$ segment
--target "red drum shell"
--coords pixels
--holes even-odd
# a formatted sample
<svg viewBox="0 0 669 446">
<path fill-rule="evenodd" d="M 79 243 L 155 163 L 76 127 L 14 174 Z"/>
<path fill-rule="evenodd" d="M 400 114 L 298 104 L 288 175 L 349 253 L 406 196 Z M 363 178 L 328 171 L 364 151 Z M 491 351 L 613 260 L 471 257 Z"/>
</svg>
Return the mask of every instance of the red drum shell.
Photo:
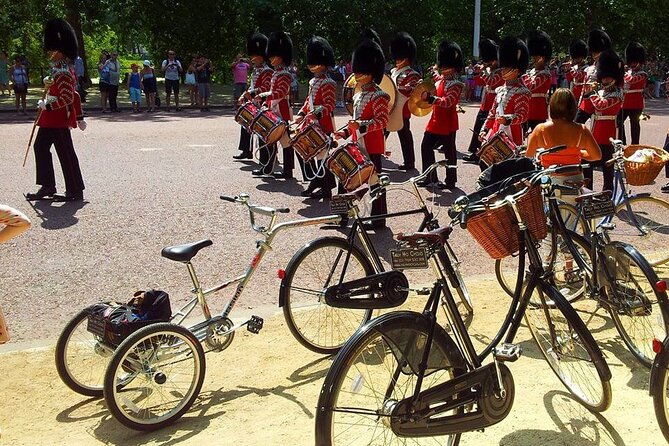
<svg viewBox="0 0 669 446">
<path fill-rule="evenodd" d="M 278 142 L 284 135 L 287 129 L 286 121 L 284 121 L 270 110 L 260 110 L 257 115 L 251 126 L 252 132 L 258 135 L 268 145 Z"/>
<path fill-rule="evenodd" d="M 478 153 L 480 159 L 487 167 L 513 157 L 517 155 L 518 151 L 516 144 L 513 141 L 505 132 L 498 132 L 482 145 Z"/>
<path fill-rule="evenodd" d="M 368 183 L 375 170 L 372 163 L 359 149 L 357 143 L 350 143 L 342 147 L 337 148 L 326 161 L 326 167 L 336 176 L 347 191 L 352 191 L 357 189 L 362 185 Z"/>
<path fill-rule="evenodd" d="M 292 140 L 292 146 L 301 158 L 306 162 L 308 162 L 324 150 L 327 150 L 329 144 L 329 140 L 328 136 L 317 123 L 313 122 L 304 127 Z"/>
<path fill-rule="evenodd" d="M 258 109 L 252 102 L 248 102 L 241 105 L 237 111 L 234 120 L 238 123 L 243 127 L 250 133 L 251 131 L 251 127 L 258 113 Z"/>
</svg>

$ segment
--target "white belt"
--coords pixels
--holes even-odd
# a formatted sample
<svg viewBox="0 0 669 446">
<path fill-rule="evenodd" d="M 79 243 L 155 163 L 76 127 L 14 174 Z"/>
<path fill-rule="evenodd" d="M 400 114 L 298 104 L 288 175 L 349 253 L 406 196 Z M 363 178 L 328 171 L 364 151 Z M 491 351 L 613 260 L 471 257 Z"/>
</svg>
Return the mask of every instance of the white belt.
<svg viewBox="0 0 669 446">
<path fill-rule="evenodd" d="M 544 98 L 548 95 L 545 93 L 534 93 L 530 95 L 532 96 L 530 97 L 540 97 Z"/>
<path fill-rule="evenodd" d="M 624 92 L 626 93 L 641 93 L 645 90 L 641 89 L 635 89 L 633 90 L 628 90 Z"/>
<path fill-rule="evenodd" d="M 618 117 L 615 115 L 594 115 L 593 118 L 595 120 L 614 120 Z"/>
</svg>

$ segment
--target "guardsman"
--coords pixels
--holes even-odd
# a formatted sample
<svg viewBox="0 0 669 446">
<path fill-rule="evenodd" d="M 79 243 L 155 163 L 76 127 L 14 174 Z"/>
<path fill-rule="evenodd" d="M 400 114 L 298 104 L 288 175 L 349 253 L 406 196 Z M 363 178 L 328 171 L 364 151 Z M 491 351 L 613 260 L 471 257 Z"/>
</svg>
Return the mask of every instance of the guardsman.
<svg viewBox="0 0 669 446">
<path fill-rule="evenodd" d="M 334 132 L 334 111 L 336 104 L 336 82 L 327 76 L 328 69 L 334 67 L 335 63 L 334 52 L 328 41 L 324 38 L 315 36 L 310 39 L 307 46 L 306 60 L 308 69 L 312 72 L 313 76 L 309 83 L 309 92 L 302 107 L 298 113 L 294 123 L 299 124 L 315 121 L 325 133 L 329 135 Z M 333 174 L 327 169 L 322 177 L 317 176 L 317 169 L 312 165 L 306 164 L 304 170 L 309 177 L 315 177 L 300 195 L 317 199 L 331 198 L 331 190 L 335 183 Z"/>
<path fill-rule="evenodd" d="M 479 135 L 482 140 L 489 139 L 498 132 L 503 131 L 512 138 L 515 144 L 519 145 L 523 144 L 523 136 L 522 125 L 527 119 L 531 94 L 519 77 L 527 70 L 529 62 L 528 48 L 522 40 L 512 37 L 507 37 L 501 43 L 499 49 L 499 63 L 502 70 L 502 76 L 505 82 L 503 86 L 497 88 L 494 102 L 483 128 Z"/>
<path fill-rule="evenodd" d="M 407 32 L 398 32 L 390 42 L 390 53 L 395 62 L 395 66 L 391 71 L 391 78 L 395 84 L 400 95 L 389 119 L 388 131 L 396 131 L 399 139 L 403 156 L 403 163 L 398 169 L 407 171 L 415 169 L 415 155 L 413 138 L 410 127 L 411 112 L 408 107 L 408 99 L 416 85 L 422 80 L 419 74 L 412 67 L 416 60 L 417 48 L 414 40 Z"/>
<path fill-rule="evenodd" d="M 547 65 L 552 55 L 552 42 L 548 34 L 542 31 L 531 31 L 528 36 L 527 43 L 530 58 L 532 59 L 533 67 L 530 71 L 522 76 L 523 83 L 530 90 L 531 94 L 527 124 L 527 127 L 533 129 L 539 124 L 544 122 L 548 119 L 547 98 L 548 92 L 551 86 L 551 81 L 552 77 Z"/>
<path fill-rule="evenodd" d="M 462 51 L 457 43 L 445 40 L 440 43 L 437 55 L 437 73 L 435 77 L 436 95 L 430 95 L 428 91 L 423 92 L 423 98 L 432 104 L 432 113 L 425 130 L 421 146 L 422 164 L 423 172 L 435 162 L 435 150 L 443 151 L 449 166 L 454 166 L 448 169 L 445 183 L 439 183 L 436 171 L 432 172 L 431 176 L 418 184 L 422 186 L 436 185 L 436 187 L 443 189 L 453 189 L 457 183 L 456 133 L 459 127 L 457 108 L 464 85 L 459 79 L 458 74 L 462 71 L 464 64 Z"/>
<path fill-rule="evenodd" d="M 269 91 L 259 93 L 255 96 L 266 99 L 266 103 L 269 109 L 276 115 L 288 123 L 292 120 L 293 113 L 289 102 L 292 79 L 290 72 L 285 68 L 292 63 L 293 55 L 293 44 L 289 36 L 284 32 L 274 32 L 268 37 L 267 56 L 274 70 L 271 80 Z M 294 153 L 287 131 L 280 140 L 283 151 L 283 171 L 273 171 L 276 158 L 277 147 L 275 143 L 261 149 L 260 154 L 260 161 L 262 168 L 251 172 L 255 175 L 266 175 L 270 174 L 279 179 L 293 179 Z"/>
<path fill-rule="evenodd" d="M 628 69 L 624 77 L 624 99 L 622 109 L 622 118 L 619 124 L 619 139 L 626 144 L 626 139 L 624 125 L 625 120 L 629 117 L 630 121 L 631 144 L 639 144 L 640 136 L 640 121 L 645 104 L 643 94 L 648 78 L 647 72 L 641 70 L 646 58 L 646 52 L 644 46 L 637 42 L 630 42 L 625 49 L 625 57 Z"/>
<path fill-rule="evenodd" d="M 595 139 L 601 148 L 602 156 L 601 160 L 593 164 L 602 166 L 603 174 L 603 190 L 613 190 L 613 166 L 606 166 L 606 162 L 612 158 L 613 148 L 609 138 L 616 138 L 616 118 L 622 107 L 623 101 L 624 64 L 620 57 L 612 50 L 605 50 L 599 55 L 596 70 L 596 79 L 600 89 L 583 94 L 583 110 L 593 116 L 592 132 Z M 592 181 L 592 166 L 584 170 L 584 176 Z"/>
<path fill-rule="evenodd" d="M 83 201 L 84 184 L 79 164 L 71 138 L 70 129 L 78 127 L 83 130 L 87 127 L 81 112 L 80 98 L 76 90 L 76 80 L 71 62 L 78 56 L 78 42 L 74 31 L 69 23 L 61 19 L 51 19 L 46 24 L 44 30 L 44 48 L 51 62 L 51 74 L 45 81 L 48 91 L 44 99 L 38 101 L 38 119 L 36 123 L 39 127 L 34 144 L 37 184 L 41 186 L 37 192 L 25 194 L 27 200 L 53 199 L 55 201 Z M 52 144 L 54 146 L 63 172 L 66 190 L 64 194 L 57 194 L 51 151 Z"/>
<path fill-rule="evenodd" d="M 238 101 L 242 103 L 250 99 L 252 95 L 258 94 L 264 92 L 269 91 L 273 70 L 267 66 L 266 61 L 267 38 L 264 34 L 258 33 L 253 33 L 247 40 L 247 52 L 254 67 L 251 77 L 251 82 L 246 92 Z M 251 146 L 251 136 L 242 125 L 241 129 L 239 145 L 240 154 L 232 157 L 237 160 L 254 158 Z M 264 141 L 259 144 L 264 145 Z"/>
<path fill-rule="evenodd" d="M 336 138 L 347 138 L 353 135 L 353 141 L 357 143 L 362 151 L 366 153 L 374 165 L 377 175 L 382 172 L 382 162 L 385 151 L 385 137 L 384 132 L 388 121 L 389 103 L 390 97 L 379 86 L 384 74 L 385 66 L 385 59 L 382 49 L 375 41 L 368 39 L 362 39 L 352 54 L 352 70 L 357 83 L 362 88 L 353 96 L 353 115 L 345 130 L 335 133 Z M 381 193 L 372 203 L 371 215 L 380 215 L 388 213 L 385 193 Z M 385 220 L 380 219 L 372 222 L 370 226 L 374 228 L 385 227 Z"/>
<path fill-rule="evenodd" d="M 590 118 L 591 114 L 587 110 L 589 107 L 585 104 L 589 101 L 584 101 L 585 95 L 589 95 L 593 90 L 598 90 L 597 79 L 597 62 L 601 53 L 611 48 L 612 43 L 610 38 L 606 32 L 600 29 L 595 29 L 590 32 L 588 38 L 588 49 L 593 60 L 592 64 L 585 68 L 586 76 L 581 95 L 579 103 L 579 110 L 574 121 L 583 124 Z"/>
<path fill-rule="evenodd" d="M 586 82 L 585 60 L 587 56 L 588 50 L 586 43 L 580 39 L 573 39 L 569 47 L 569 52 L 571 60 L 569 64 L 565 68 L 567 69 L 565 76 L 570 85 L 570 89 L 576 100 L 579 101 L 582 93 L 583 87 Z"/>
<path fill-rule="evenodd" d="M 483 95 L 480 108 L 476 118 L 472 136 L 468 150 L 469 153 L 463 157 L 463 161 L 478 163 L 479 160 L 476 154 L 480 148 L 481 142 L 478 137 L 479 134 L 493 105 L 495 97 L 495 90 L 504 84 L 504 80 L 501 73 L 503 71 L 498 66 L 498 58 L 497 60 L 498 46 L 492 39 L 482 39 L 479 43 L 479 53 L 483 64 L 482 68 L 474 78 L 476 85 L 483 86 Z"/>
</svg>

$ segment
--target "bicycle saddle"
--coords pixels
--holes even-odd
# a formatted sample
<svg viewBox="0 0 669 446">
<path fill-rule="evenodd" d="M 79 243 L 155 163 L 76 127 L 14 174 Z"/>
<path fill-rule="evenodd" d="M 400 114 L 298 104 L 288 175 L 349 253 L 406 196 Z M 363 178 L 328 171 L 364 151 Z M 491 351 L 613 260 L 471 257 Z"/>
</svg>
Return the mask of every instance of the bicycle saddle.
<svg viewBox="0 0 669 446">
<path fill-rule="evenodd" d="M 200 250 L 213 244 L 211 240 L 207 239 L 196 242 L 172 246 L 166 247 L 162 249 L 161 254 L 162 256 L 171 260 L 182 262 L 189 262 Z"/>
<path fill-rule="evenodd" d="M 446 226 L 432 231 L 420 232 L 416 232 L 409 234 L 403 234 L 401 233 L 396 236 L 397 240 L 405 243 L 413 247 L 422 247 L 427 245 L 429 246 L 437 244 L 443 244 L 446 242 L 453 230 L 453 226 Z"/>
</svg>

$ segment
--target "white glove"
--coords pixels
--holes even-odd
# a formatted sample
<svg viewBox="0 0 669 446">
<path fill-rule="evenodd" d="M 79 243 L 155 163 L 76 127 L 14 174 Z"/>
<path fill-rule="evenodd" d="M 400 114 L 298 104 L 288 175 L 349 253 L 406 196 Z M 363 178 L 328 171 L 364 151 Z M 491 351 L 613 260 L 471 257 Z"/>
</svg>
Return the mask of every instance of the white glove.
<svg viewBox="0 0 669 446">
<path fill-rule="evenodd" d="M 47 76 L 43 78 L 43 82 L 45 86 L 49 86 L 53 84 L 53 79 L 51 76 Z"/>
<path fill-rule="evenodd" d="M 45 110 L 46 110 L 47 106 L 47 101 L 44 99 L 40 99 L 39 101 L 38 99 L 37 105 L 38 109 Z"/>
<path fill-rule="evenodd" d="M 78 128 L 82 131 L 83 131 L 87 128 L 87 124 L 85 120 L 81 120 L 77 122 Z"/>
</svg>

